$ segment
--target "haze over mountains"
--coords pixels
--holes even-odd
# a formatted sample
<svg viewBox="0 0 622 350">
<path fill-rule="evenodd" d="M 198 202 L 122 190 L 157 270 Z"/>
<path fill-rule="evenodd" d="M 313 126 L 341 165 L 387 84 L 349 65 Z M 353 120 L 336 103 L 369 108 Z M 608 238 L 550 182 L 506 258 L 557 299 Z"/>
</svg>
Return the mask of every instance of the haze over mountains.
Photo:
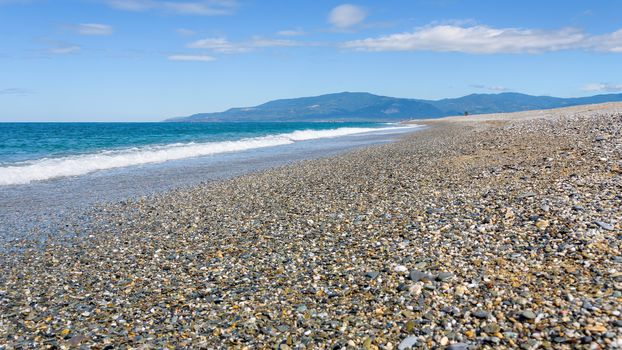
<svg viewBox="0 0 622 350">
<path fill-rule="evenodd" d="M 397 98 L 382 96 L 361 92 L 342 92 L 317 96 L 275 100 L 254 107 L 234 108 L 222 112 L 194 114 L 190 116 L 169 119 L 165 121 L 182 122 L 206 122 L 285 121 L 386 121 L 390 122 L 411 119 L 433 118 L 467 113 L 474 114 L 496 113 L 555 108 L 587 104 L 622 101 L 622 94 L 607 94 L 575 98 L 561 98 L 546 96 L 533 96 L 519 93 L 473 94 L 458 98 L 450 98 L 438 100 L 432 100 Z"/>
</svg>

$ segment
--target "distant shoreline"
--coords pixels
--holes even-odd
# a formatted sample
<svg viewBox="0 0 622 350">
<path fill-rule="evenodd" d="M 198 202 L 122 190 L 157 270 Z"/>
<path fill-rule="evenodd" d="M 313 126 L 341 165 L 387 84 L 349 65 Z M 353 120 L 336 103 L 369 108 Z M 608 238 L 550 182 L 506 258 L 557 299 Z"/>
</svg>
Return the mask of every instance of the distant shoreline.
<svg viewBox="0 0 622 350">
<path fill-rule="evenodd" d="M 606 94 L 574 98 L 562 98 L 547 96 L 535 96 L 511 92 L 506 92 L 495 94 L 473 94 L 455 98 L 448 98 L 437 100 L 429 100 L 381 96 L 363 92 L 343 92 L 316 96 L 274 100 L 254 107 L 232 108 L 222 112 L 200 113 L 185 117 L 166 119 L 165 122 L 179 121 L 192 122 L 223 122 L 240 121 L 245 122 L 260 121 L 281 122 L 304 121 L 311 122 L 340 120 L 344 122 L 396 122 L 408 118 L 416 119 L 425 118 L 440 118 L 454 115 L 492 113 L 511 113 L 523 111 L 533 111 L 599 103 L 622 102 L 622 94 Z"/>
</svg>

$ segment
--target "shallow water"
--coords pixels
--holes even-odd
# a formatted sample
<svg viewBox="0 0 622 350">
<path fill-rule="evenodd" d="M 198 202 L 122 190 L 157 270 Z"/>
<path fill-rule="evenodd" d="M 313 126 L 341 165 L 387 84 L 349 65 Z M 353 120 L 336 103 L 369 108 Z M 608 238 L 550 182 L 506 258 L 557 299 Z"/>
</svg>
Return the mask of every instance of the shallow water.
<svg viewBox="0 0 622 350">
<path fill-rule="evenodd" d="M 413 132 L 415 128 L 381 130 L 375 132 L 328 138 L 307 140 L 272 147 L 258 148 L 238 152 L 224 153 L 152 164 L 148 164 L 97 171 L 81 176 L 65 177 L 19 185 L 0 186 L 0 242 L 28 237 L 53 235 L 65 230 L 66 225 L 73 225 L 82 220 L 87 209 L 99 203 L 116 202 L 130 198 L 152 195 L 175 188 L 190 186 L 205 182 L 228 178 L 301 160 L 329 156 L 359 147 L 389 142 L 408 132 Z"/>
</svg>

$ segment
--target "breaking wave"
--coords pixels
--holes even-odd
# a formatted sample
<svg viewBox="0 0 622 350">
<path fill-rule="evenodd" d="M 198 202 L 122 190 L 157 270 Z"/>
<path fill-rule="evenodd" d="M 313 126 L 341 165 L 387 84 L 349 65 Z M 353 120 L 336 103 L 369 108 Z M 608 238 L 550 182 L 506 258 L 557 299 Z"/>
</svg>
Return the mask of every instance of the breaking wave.
<svg viewBox="0 0 622 350">
<path fill-rule="evenodd" d="M 0 185 L 15 185 L 56 178 L 82 175 L 96 171 L 137 165 L 157 163 L 229 152 L 237 152 L 253 149 L 285 145 L 300 141 L 335 137 L 372 132 L 389 132 L 414 127 L 406 126 L 370 128 L 347 127 L 324 130 L 300 130 L 288 133 L 226 141 L 198 143 L 182 143 L 126 149 L 60 157 L 56 158 L 46 158 L 0 167 Z"/>
</svg>

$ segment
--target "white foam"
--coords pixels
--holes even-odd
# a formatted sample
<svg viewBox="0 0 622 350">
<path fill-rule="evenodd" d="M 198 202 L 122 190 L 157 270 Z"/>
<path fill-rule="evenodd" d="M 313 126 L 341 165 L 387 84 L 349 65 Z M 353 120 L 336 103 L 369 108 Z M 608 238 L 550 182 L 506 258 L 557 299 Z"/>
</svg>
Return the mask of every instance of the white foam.
<svg viewBox="0 0 622 350">
<path fill-rule="evenodd" d="M 111 151 L 103 151 L 96 153 L 55 158 L 45 158 L 16 165 L 0 167 L 0 185 L 15 185 L 62 177 L 83 175 L 94 171 L 183 159 L 229 152 L 235 152 L 253 149 L 290 144 L 299 141 L 334 137 L 373 132 L 390 132 L 413 127 L 356 128 L 345 127 L 336 129 L 322 130 L 301 130 L 288 133 L 230 141 L 198 143 L 179 143 L 160 146 L 152 146 Z"/>
</svg>

